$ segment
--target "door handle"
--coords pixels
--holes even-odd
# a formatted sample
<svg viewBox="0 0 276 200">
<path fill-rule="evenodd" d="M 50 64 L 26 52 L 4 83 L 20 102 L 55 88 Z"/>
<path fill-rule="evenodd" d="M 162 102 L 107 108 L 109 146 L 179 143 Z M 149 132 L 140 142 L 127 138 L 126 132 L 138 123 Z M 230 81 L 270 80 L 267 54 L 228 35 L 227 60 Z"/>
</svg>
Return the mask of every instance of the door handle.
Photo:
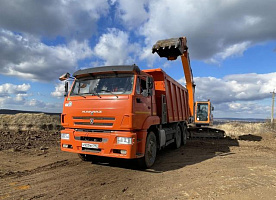
<svg viewBox="0 0 276 200">
<path fill-rule="evenodd" d="M 142 103 L 141 99 L 140 98 L 136 98 L 136 102 L 138 103 Z"/>
</svg>

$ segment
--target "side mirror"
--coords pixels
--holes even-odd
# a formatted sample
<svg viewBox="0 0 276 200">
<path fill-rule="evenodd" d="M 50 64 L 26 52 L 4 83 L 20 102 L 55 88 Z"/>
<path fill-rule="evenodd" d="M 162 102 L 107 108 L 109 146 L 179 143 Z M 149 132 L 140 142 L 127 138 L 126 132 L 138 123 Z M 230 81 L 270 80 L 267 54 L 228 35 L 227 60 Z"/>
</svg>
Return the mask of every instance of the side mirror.
<svg viewBox="0 0 276 200">
<path fill-rule="evenodd" d="M 142 95 L 145 97 L 148 97 L 148 93 L 146 89 L 142 91 Z"/>
<path fill-rule="evenodd" d="M 64 96 L 67 96 L 68 94 L 68 82 L 66 80 L 65 85 L 65 92 Z"/>
<path fill-rule="evenodd" d="M 152 89 L 145 89 L 144 91 L 143 89 L 142 95 L 145 97 L 152 96 Z"/>
<path fill-rule="evenodd" d="M 214 107 L 212 107 L 212 111 L 214 111 Z"/>
<path fill-rule="evenodd" d="M 148 89 L 152 89 L 153 87 L 153 78 L 151 77 L 147 77 L 146 81 L 147 87 Z"/>
<path fill-rule="evenodd" d="M 68 72 L 64 74 L 59 77 L 59 80 L 62 81 L 67 80 L 70 76 L 70 72 L 69 74 Z"/>
<path fill-rule="evenodd" d="M 153 91 L 152 93 L 153 85 L 153 78 L 151 77 L 147 77 L 146 80 L 146 89 L 143 90 L 142 95 L 146 97 L 151 96 L 152 96 Z"/>
</svg>

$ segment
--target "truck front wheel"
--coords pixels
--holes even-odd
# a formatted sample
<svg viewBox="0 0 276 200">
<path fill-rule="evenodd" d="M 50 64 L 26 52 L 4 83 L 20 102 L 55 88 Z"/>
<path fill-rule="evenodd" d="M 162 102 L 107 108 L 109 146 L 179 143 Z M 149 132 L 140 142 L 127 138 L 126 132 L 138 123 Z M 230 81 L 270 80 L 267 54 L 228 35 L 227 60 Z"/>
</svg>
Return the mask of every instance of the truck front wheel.
<svg viewBox="0 0 276 200">
<path fill-rule="evenodd" d="M 157 151 L 157 143 L 155 134 L 153 132 L 149 132 L 146 140 L 145 151 L 145 156 L 139 160 L 139 164 L 141 168 L 148 168 L 152 167 L 156 159 Z"/>
</svg>

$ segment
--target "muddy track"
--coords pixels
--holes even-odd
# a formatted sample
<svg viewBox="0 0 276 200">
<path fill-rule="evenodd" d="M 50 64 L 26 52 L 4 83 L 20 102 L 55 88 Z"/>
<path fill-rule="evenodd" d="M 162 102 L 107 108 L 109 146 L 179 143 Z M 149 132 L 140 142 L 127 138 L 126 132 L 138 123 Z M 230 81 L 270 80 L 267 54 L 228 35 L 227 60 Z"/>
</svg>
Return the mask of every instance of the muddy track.
<svg viewBox="0 0 276 200">
<path fill-rule="evenodd" d="M 276 141 L 274 135 L 263 135 L 255 141 L 230 139 L 220 140 L 203 140 L 197 139 L 188 141 L 187 145 L 176 150 L 168 148 L 159 152 L 157 161 L 152 169 L 143 171 L 138 169 L 135 162 L 115 159 L 105 160 L 97 164 L 80 161 L 77 155 L 60 151 L 57 145 L 50 146 L 42 155 L 39 149 L 29 149 L 17 152 L 11 152 L 7 150 L 0 151 L 0 159 L 4 162 L 0 162 L 0 199 L 276 199 L 276 193 Z"/>
<path fill-rule="evenodd" d="M 65 166 L 69 165 L 74 166 L 72 165 L 76 165 L 80 162 L 73 161 L 69 161 L 66 159 L 67 160 L 56 161 L 56 162 L 41 166 L 40 166 L 36 168 L 31 170 L 17 171 L 11 171 L 7 172 L 2 175 L 0 175 L 0 178 L 13 177 L 19 177 L 31 175 L 35 173 L 39 173 L 43 171 L 44 173 L 44 171 L 56 169 L 56 168 Z"/>
</svg>

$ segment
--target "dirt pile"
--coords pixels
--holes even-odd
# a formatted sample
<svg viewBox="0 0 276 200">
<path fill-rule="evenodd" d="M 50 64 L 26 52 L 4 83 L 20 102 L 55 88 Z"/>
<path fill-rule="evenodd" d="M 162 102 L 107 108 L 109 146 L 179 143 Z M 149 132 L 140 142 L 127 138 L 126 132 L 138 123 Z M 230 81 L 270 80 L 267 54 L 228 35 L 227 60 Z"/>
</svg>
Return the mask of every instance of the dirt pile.
<svg viewBox="0 0 276 200">
<path fill-rule="evenodd" d="M 47 150 L 50 146 L 57 145 L 57 142 L 59 142 L 60 136 L 59 132 L 61 128 L 60 121 L 60 116 L 51 116 L 43 113 L 39 114 L 29 114 L 21 113 L 14 115 L 0 115 L 0 150 L 4 150 L 8 149 L 13 152 L 18 151 L 25 149 L 37 148 L 41 150 Z"/>
<path fill-rule="evenodd" d="M 276 130 L 272 128 L 269 124 L 270 123 L 249 123 L 233 122 L 229 122 L 231 123 L 221 124 L 214 127 L 225 131 L 226 136 L 228 136 L 232 138 L 237 138 L 235 139 L 241 138 L 252 135 L 261 135 L 265 133 L 272 133 L 272 134 L 276 133 Z"/>
<path fill-rule="evenodd" d="M 3 114 L 5 115 L 0 115 L 0 130 L 5 131 L 13 130 L 16 131 L 42 131 L 40 130 L 46 131 L 59 130 L 61 129 L 60 120 L 60 116 L 58 115 L 49 115 L 42 113 L 36 114 L 22 113 L 18 113 L 20 114 L 11 115 Z"/>
</svg>

